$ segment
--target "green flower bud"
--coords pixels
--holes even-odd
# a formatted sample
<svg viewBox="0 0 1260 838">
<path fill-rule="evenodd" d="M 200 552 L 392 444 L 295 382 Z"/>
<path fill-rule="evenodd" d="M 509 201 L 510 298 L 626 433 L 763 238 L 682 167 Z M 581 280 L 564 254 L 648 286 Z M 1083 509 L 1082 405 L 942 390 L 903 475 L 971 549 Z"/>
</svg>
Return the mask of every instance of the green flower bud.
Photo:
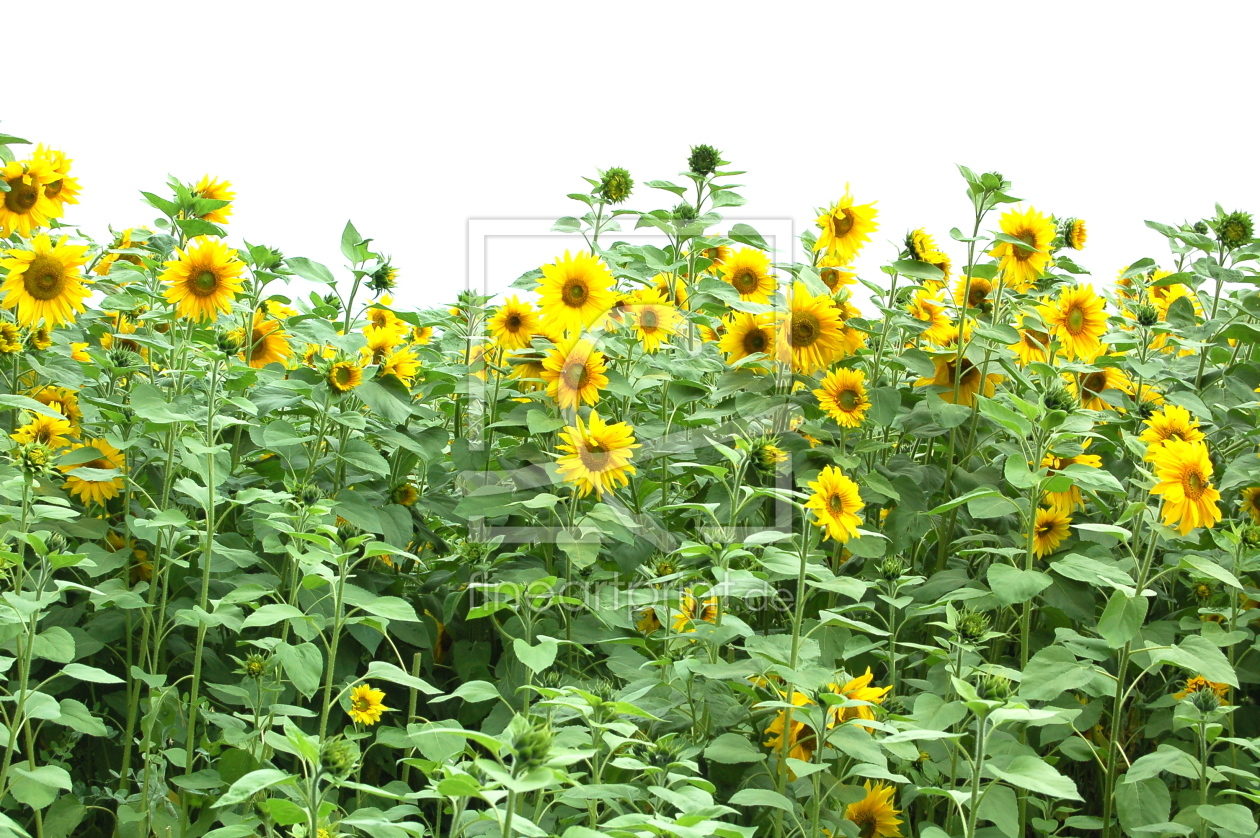
<svg viewBox="0 0 1260 838">
<path fill-rule="evenodd" d="M 983 639 L 990 627 L 990 619 L 988 615 L 968 608 L 958 613 L 955 630 L 960 641 L 967 643 L 976 643 Z"/>
<path fill-rule="evenodd" d="M 117 369 L 125 369 L 133 367 L 137 367 L 143 364 L 143 357 L 138 353 L 129 349 L 121 347 L 116 347 L 109 352 L 109 359 L 112 366 Z"/>
<path fill-rule="evenodd" d="M 239 329 L 219 332 L 217 336 L 217 344 L 219 349 L 227 355 L 237 355 L 242 349 L 243 335 Z"/>
<path fill-rule="evenodd" d="M 1192 230 L 1201 235 L 1206 235 L 1210 232 L 1210 228 L 1207 222 L 1203 220 L 1195 222 L 1192 226 Z"/>
<path fill-rule="evenodd" d="M 49 554 L 64 553 L 68 547 L 68 541 L 64 535 L 60 533 L 51 533 L 45 541 L 46 546 Z"/>
<path fill-rule="evenodd" d="M 717 168 L 725 162 L 721 159 L 720 152 L 712 146 L 703 144 L 691 147 L 691 151 L 688 161 L 689 170 L 696 175 L 709 176 L 716 172 Z"/>
<path fill-rule="evenodd" d="M 391 291 L 396 287 L 398 270 L 386 259 L 369 277 L 367 285 L 375 294 L 383 294 Z"/>
<path fill-rule="evenodd" d="M 1193 706 L 1205 715 L 1217 710 L 1221 706 L 1221 702 L 1215 691 L 1211 689 L 1200 689 L 1191 693 L 1189 697 Z"/>
<path fill-rule="evenodd" d="M 536 723 L 529 723 L 518 732 L 512 742 L 512 748 L 515 754 L 514 773 L 519 775 L 545 764 L 549 756 L 553 739 L 552 732 L 544 720 Z"/>
<path fill-rule="evenodd" d="M 1228 249 L 1235 249 L 1249 243 L 1253 237 L 1254 229 L 1251 215 L 1240 210 L 1227 215 L 1218 221 L 1216 229 L 1217 240 Z"/>
<path fill-rule="evenodd" d="M 1149 328 L 1155 325 L 1159 322 L 1159 315 L 1158 310 L 1154 306 L 1147 303 L 1143 303 L 1135 307 L 1134 312 L 1138 325 Z"/>
<path fill-rule="evenodd" d="M 676 220 L 686 223 L 695 220 L 698 216 L 697 209 L 687 202 L 683 202 L 674 207 L 673 214 Z"/>
<path fill-rule="evenodd" d="M 321 768 L 328 774 L 339 779 L 343 779 L 353 772 L 358 762 L 358 753 L 355 745 L 342 737 L 336 736 L 324 742 L 320 750 L 320 760 Z"/>
<path fill-rule="evenodd" d="M 242 665 L 242 671 L 248 676 L 257 680 L 262 678 L 268 669 L 268 659 L 259 653 L 252 653 L 246 657 Z"/>
<path fill-rule="evenodd" d="M 1043 396 L 1043 402 L 1048 410 L 1056 410 L 1071 414 L 1076 409 L 1079 403 L 1072 393 L 1063 382 L 1054 379 Z"/>
<path fill-rule="evenodd" d="M 1012 694 L 1012 686 L 1010 680 L 1004 676 L 993 674 L 986 674 L 981 677 L 976 685 L 976 689 L 981 698 L 991 701 L 1004 701 Z"/>
<path fill-rule="evenodd" d="M 634 182 L 627 170 L 619 167 L 614 167 L 602 173 L 601 181 L 596 194 L 608 203 L 617 204 L 624 202 L 630 195 L 633 188 Z"/>
<path fill-rule="evenodd" d="M 53 460 L 55 453 L 51 447 L 43 443 L 31 441 L 20 446 L 10 452 L 10 457 L 14 464 L 25 474 L 30 477 L 48 476 L 53 470 Z"/>
<path fill-rule="evenodd" d="M 894 581 L 898 579 L 905 573 L 906 567 L 904 560 L 900 556 L 894 555 L 883 558 L 879 566 L 879 572 L 881 577 L 888 581 Z"/>
</svg>

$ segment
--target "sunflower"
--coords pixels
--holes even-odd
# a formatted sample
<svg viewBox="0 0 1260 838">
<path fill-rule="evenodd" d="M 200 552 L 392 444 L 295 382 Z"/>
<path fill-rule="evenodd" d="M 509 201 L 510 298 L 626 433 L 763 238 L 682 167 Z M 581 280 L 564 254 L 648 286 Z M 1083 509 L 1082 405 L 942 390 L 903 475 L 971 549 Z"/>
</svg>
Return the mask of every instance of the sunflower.
<svg viewBox="0 0 1260 838">
<path fill-rule="evenodd" d="M 29 422 L 18 428 L 11 435 L 12 439 L 22 444 L 34 442 L 40 443 L 54 449 L 60 448 L 70 444 L 70 437 L 75 436 L 75 431 L 69 419 L 62 417 L 53 417 L 40 414 L 33 414 Z"/>
<path fill-rule="evenodd" d="M 635 442 L 631 427 L 624 422 L 608 424 L 592 409 L 585 425 L 580 416 L 575 417 L 575 424 L 564 429 L 559 435 L 565 444 L 559 445 L 558 450 L 565 453 L 557 461 L 558 471 L 564 480 L 575 485 L 580 496 L 585 496 L 594 491 L 600 496 L 618 486 L 625 486 L 636 470 L 630 463 L 634 450 L 641 446 Z"/>
<path fill-rule="evenodd" d="M 56 205 L 59 216 L 63 213 L 65 204 L 79 204 L 78 197 L 81 191 L 78 179 L 69 176 L 72 160 L 66 156 L 64 152 L 45 147 L 41 142 L 38 146 L 32 158 L 45 161 L 56 177 L 45 186 L 44 195 Z"/>
<path fill-rule="evenodd" d="M 31 330 L 28 335 L 28 340 L 31 347 L 38 351 L 43 351 L 49 349 L 53 344 L 51 329 L 46 325 Z"/>
<path fill-rule="evenodd" d="M 220 239 L 207 236 L 198 236 L 191 241 L 185 250 L 175 249 L 177 259 L 163 263 L 166 269 L 159 279 L 171 285 L 164 292 L 167 301 L 176 305 L 178 316 L 200 321 L 215 320 L 220 313 L 230 313 L 232 300 L 241 292 L 243 263 L 236 258 L 236 251 L 230 248 Z"/>
<path fill-rule="evenodd" d="M 373 688 L 366 682 L 353 688 L 350 695 L 350 707 L 347 713 L 354 722 L 370 726 L 380 721 L 383 713 L 392 710 L 384 705 L 385 694 L 383 690 Z"/>
<path fill-rule="evenodd" d="M 857 528 L 861 521 L 859 514 L 864 505 L 860 498 L 857 484 L 843 474 L 839 468 L 829 465 L 824 468 L 816 481 L 807 484 L 814 493 L 805 504 L 805 508 L 813 510 L 816 524 L 825 528 L 824 537 L 843 543 L 857 535 Z"/>
<path fill-rule="evenodd" d="M 827 372 L 820 384 L 820 388 L 813 391 L 819 402 L 820 407 L 843 428 L 856 428 L 861 425 L 871 405 L 865 386 L 865 375 L 861 370 L 842 368 Z"/>
<path fill-rule="evenodd" d="M 788 757 L 807 763 L 811 760 L 817 745 L 817 737 L 815 731 L 804 721 L 800 720 L 801 714 L 793 713 L 788 735 Z M 766 730 L 767 739 L 762 743 L 774 753 L 781 754 L 784 746 L 783 738 L 789 712 L 785 708 L 780 710 Z M 815 706 L 815 702 L 803 693 L 793 690 L 791 702 L 795 707 Z M 795 776 L 789 769 L 789 775 Z"/>
<path fill-rule="evenodd" d="M 1104 311 L 1104 300 L 1094 293 L 1091 285 L 1064 287 L 1053 302 L 1038 308 L 1042 319 L 1050 329 L 1050 333 L 1058 339 L 1066 356 L 1070 359 L 1080 358 L 1088 363 L 1104 350 L 1100 339 L 1107 329 L 1107 317 Z"/>
<path fill-rule="evenodd" d="M 617 294 L 612 290 L 613 280 L 611 272 L 600 259 L 584 251 L 572 258 L 567 250 L 563 259 L 542 267 L 543 277 L 539 285 L 541 311 L 561 331 L 580 330 L 590 325 L 611 309 L 617 300 Z"/>
<path fill-rule="evenodd" d="M 991 281 L 982 277 L 970 277 L 960 276 L 955 284 L 954 300 L 957 306 L 975 309 L 987 309 L 991 304 L 990 295 L 994 289 Z"/>
<path fill-rule="evenodd" d="M 882 704 L 893 686 L 875 687 L 870 686 L 873 676 L 869 665 L 865 674 L 852 679 L 842 685 L 832 683 L 827 686 L 830 691 L 843 697 L 848 701 L 862 701 L 874 704 Z M 831 706 L 828 710 L 828 728 L 854 719 L 874 720 L 875 714 L 870 706 L 860 705 L 847 707 Z"/>
<path fill-rule="evenodd" d="M 1198 420 L 1193 418 L 1186 408 L 1169 404 L 1154 413 L 1143 422 L 1147 427 L 1139 434 L 1139 439 L 1148 444 L 1148 450 L 1145 458 L 1148 462 L 1153 459 L 1153 454 L 1162 445 L 1170 440 L 1179 440 L 1187 442 L 1195 442 L 1204 440 L 1204 435 L 1200 428 Z"/>
<path fill-rule="evenodd" d="M 1255 486 L 1246 488 L 1241 491 L 1239 501 L 1240 511 L 1247 513 L 1251 518 L 1254 523 L 1260 524 L 1260 486 Z"/>
<path fill-rule="evenodd" d="M 818 259 L 816 266 L 819 270 L 821 280 L 833 294 L 842 287 L 855 284 L 857 280 L 856 272 L 844 265 L 837 256 L 826 255 Z"/>
<path fill-rule="evenodd" d="M 16 354 L 21 352 L 23 348 L 20 329 L 16 324 L 8 321 L 0 321 L 0 353 L 5 354 Z"/>
<path fill-rule="evenodd" d="M 1019 342 L 1008 347 L 1014 352 L 1021 366 L 1026 366 L 1033 363 L 1049 363 L 1050 357 L 1049 353 L 1050 335 L 1046 332 L 1039 330 L 1027 325 L 1025 316 L 1021 315 L 1018 333 L 1020 337 Z"/>
<path fill-rule="evenodd" d="M 364 327 L 362 331 L 366 344 L 362 351 L 365 355 L 370 356 L 373 362 L 378 362 L 400 345 L 405 339 L 404 333 L 396 329 L 369 324 Z"/>
<path fill-rule="evenodd" d="M 1221 495 L 1210 482 L 1213 469 L 1206 444 L 1201 441 L 1191 442 L 1171 439 L 1158 447 L 1151 458 L 1159 481 L 1151 490 L 1151 495 L 1163 495 L 1163 523 L 1167 526 L 1178 525 L 1178 531 L 1184 536 L 1197 527 L 1211 527 L 1222 518 L 1217 504 Z"/>
<path fill-rule="evenodd" d="M 905 241 L 906 250 L 915 261 L 928 262 L 930 258 L 940 252 L 933 236 L 926 232 L 926 228 L 918 228 L 907 234 Z"/>
<path fill-rule="evenodd" d="M 1024 212 L 1014 209 L 1002 215 L 1000 223 L 1001 232 L 1024 243 L 1027 248 L 1001 240 L 989 253 L 1000 260 L 1000 266 L 1007 284 L 1017 291 L 1025 291 L 1040 277 L 1051 260 L 1049 250 L 1056 234 L 1055 225 L 1050 218 L 1030 207 Z"/>
<path fill-rule="evenodd" d="M 86 351 L 89 346 L 88 343 L 73 342 L 70 344 L 71 352 L 70 357 L 74 360 L 83 363 L 91 363 L 91 358 Z"/>
<path fill-rule="evenodd" d="M 814 251 L 825 250 L 830 255 L 837 257 L 845 264 L 850 263 L 879 226 L 874 219 L 878 213 L 873 204 L 855 205 L 847 184 L 846 191 L 841 200 L 815 219 L 821 230 L 814 247 Z"/>
<path fill-rule="evenodd" d="M 46 386 L 28 395 L 40 403 L 57 411 L 67 418 L 73 424 L 80 423 L 83 415 L 79 405 L 76 391 L 56 386 Z"/>
<path fill-rule="evenodd" d="M 55 245 L 46 234 L 34 237 L 29 250 L 9 249 L 6 254 L 8 258 L 0 259 L 0 265 L 9 271 L 0 289 L 4 293 L 3 308 L 16 309 L 16 319 L 24 326 L 34 326 L 45 322 L 54 325 L 75 323 L 76 313 L 85 311 L 84 300 L 89 294 L 84 277 L 76 270 L 86 264 L 87 245 L 66 245 L 67 237 L 61 237 Z"/>
<path fill-rule="evenodd" d="M 1174 698 L 1180 701 L 1196 692 L 1203 691 L 1212 691 L 1222 703 L 1227 699 L 1230 686 L 1224 683 L 1210 681 L 1199 674 L 1184 682 L 1182 690 L 1174 694 Z"/>
<path fill-rule="evenodd" d="M 751 248 L 741 248 L 721 264 L 722 279 L 731 285 L 739 294 L 741 300 L 746 301 L 767 304 L 777 287 L 777 281 L 770 271 L 769 257 L 761 251 Z"/>
<path fill-rule="evenodd" d="M 1044 457 L 1041 466 L 1048 469 L 1051 475 L 1061 472 L 1070 466 L 1077 465 L 1095 468 L 1102 468 L 1101 456 L 1082 453 L 1074 456 L 1066 457 L 1048 454 Z M 1070 515 L 1078 508 L 1084 508 L 1084 499 L 1079 487 L 1074 484 L 1068 489 L 1061 492 L 1045 492 L 1043 502 L 1066 515 Z M 1086 446 L 1090 440 L 1086 439 Z"/>
<path fill-rule="evenodd" d="M 369 324 L 383 329 L 390 329 L 398 333 L 400 342 L 407 329 L 407 324 L 388 308 L 384 302 L 370 307 L 365 314 Z"/>
<path fill-rule="evenodd" d="M 538 330 L 538 317 L 532 304 L 521 301 L 514 295 L 498 308 L 488 322 L 488 327 L 497 344 L 507 349 L 522 349 L 529 346 L 532 334 Z"/>
<path fill-rule="evenodd" d="M 639 618 L 636 623 L 637 630 L 644 634 L 650 634 L 661 629 L 663 625 L 660 620 L 654 608 L 649 606 L 642 611 Z"/>
<path fill-rule="evenodd" d="M 329 387 L 337 393 L 344 393 L 362 384 L 362 368 L 357 364 L 347 361 L 340 361 L 331 365 L 326 377 Z"/>
<path fill-rule="evenodd" d="M 221 181 L 213 178 L 207 174 L 200 179 L 193 189 L 194 198 L 232 202 L 236 196 L 235 192 L 231 191 L 231 183 L 225 180 Z M 199 217 L 203 220 L 218 224 L 227 224 L 228 216 L 232 214 L 232 207 L 230 203 L 217 209 L 212 210 Z"/>
<path fill-rule="evenodd" d="M 688 297 L 685 280 L 671 272 L 662 272 L 652 277 L 650 287 L 658 291 L 666 299 L 681 308 L 685 307 Z"/>
<path fill-rule="evenodd" d="M 1052 507 L 1048 508 L 1038 508 L 1033 529 L 1033 551 L 1035 556 L 1040 559 L 1055 552 L 1064 540 L 1069 536 L 1071 520 L 1068 513 L 1060 508 Z"/>
<path fill-rule="evenodd" d="M 724 333 L 718 343 L 718 347 L 727 357 L 727 363 L 733 365 L 751 355 L 758 354 L 773 355 L 775 343 L 774 314 L 769 312 L 757 314 L 745 312 L 734 312 L 725 319 Z"/>
<path fill-rule="evenodd" d="M 1087 240 L 1087 234 L 1085 222 L 1082 219 L 1068 219 L 1064 226 L 1064 239 L 1067 246 L 1078 251 L 1083 249 Z"/>
<path fill-rule="evenodd" d="M 639 289 L 629 296 L 630 308 L 633 330 L 647 353 L 654 353 L 669 336 L 676 334 L 683 319 L 673 304 L 668 301 L 660 292 L 654 289 Z"/>
<path fill-rule="evenodd" d="M 591 341 L 572 335 L 558 343 L 543 361 L 541 377 L 547 384 L 547 393 L 564 409 L 576 409 L 579 403 L 594 405 L 600 400 L 599 390 L 608 385 L 604 354 L 595 349 Z"/>
<path fill-rule="evenodd" d="M 272 363 L 283 363 L 292 353 L 287 334 L 278 321 L 267 319 L 261 311 L 254 311 L 251 332 L 247 339 L 242 329 L 234 329 L 231 334 L 239 339 L 243 348 L 240 355 L 241 360 L 248 358 L 249 367 L 260 368 Z"/>
<path fill-rule="evenodd" d="M 724 245 L 716 245 L 703 249 L 699 255 L 710 261 L 710 265 L 705 270 L 705 272 L 717 274 L 726 260 L 730 258 L 732 251 L 730 246 Z"/>
<path fill-rule="evenodd" d="M 845 355 L 847 343 L 842 327 L 841 314 L 833 299 L 826 295 L 812 296 L 803 282 L 796 281 L 785 312 L 779 312 L 776 327 L 777 351 L 782 359 L 790 357 L 795 370 L 807 376 Z"/>
<path fill-rule="evenodd" d="M 892 801 L 895 789 L 880 781 L 872 786 L 869 780 L 864 783 L 866 794 L 864 798 L 847 806 L 845 813 L 845 818 L 858 826 L 859 838 L 900 838 L 901 834 L 900 828 L 901 820 L 895 816 L 901 812 L 894 808 Z"/>
<path fill-rule="evenodd" d="M 718 601 L 716 596 L 710 597 L 704 600 L 703 605 L 693 595 L 689 590 L 683 594 L 680 603 L 680 610 L 673 622 L 673 630 L 679 632 L 695 632 L 693 623 L 699 621 L 715 623 L 717 618 L 718 608 Z"/>
<path fill-rule="evenodd" d="M 103 505 L 110 499 L 118 496 L 123 488 L 123 478 L 119 476 L 100 478 L 82 476 L 76 473 L 78 469 L 115 470 L 122 471 L 124 467 L 123 453 L 102 438 L 89 439 L 86 444 L 76 443 L 71 446 L 71 451 L 88 447 L 95 448 L 102 456 L 86 462 L 58 467 L 66 474 L 65 483 L 66 490 L 86 504 L 93 502 Z"/>
<path fill-rule="evenodd" d="M 419 499 L 419 491 L 415 484 L 408 481 L 397 485 L 390 491 L 390 498 L 393 503 L 406 507 L 414 506 Z"/>
<path fill-rule="evenodd" d="M 0 239 L 16 233 L 23 238 L 30 238 L 34 229 L 49 226 L 50 220 L 61 215 L 59 204 L 46 194 L 46 185 L 59 178 L 45 159 L 34 158 L 26 162 L 11 161 L 0 167 L 0 179 L 6 183 L 8 190 L 0 193 Z"/>
<path fill-rule="evenodd" d="M 302 364 L 308 367 L 316 367 L 320 359 L 328 360 L 335 357 L 336 351 L 333 347 L 325 345 L 308 343 L 305 347 L 302 354 Z"/>
<path fill-rule="evenodd" d="M 982 380 L 981 368 L 964 356 L 960 360 L 952 345 L 956 346 L 958 336 L 955 327 L 951 339 L 945 346 L 950 351 L 936 355 L 932 360 L 935 368 L 935 375 L 931 378 L 921 378 L 915 381 L 915 386 L 924 386 L 933 385 L 944 389 L 937 393 L 943 401 L 968 406 L 974 405 L 976 395 L 981 393 L 986 397 L 992 397 L 997 384 L 1003 380 L 1003 376 L 991 373 L 984 375 Z"/>
<path fill-rule="evenodd" d="M 1113 409 L 1119 412 L 1124 412 L 1123 408 L 1109 404 L 1102 398 L 1102 394 L 1112 389 L 1133 396 L 1134 389 L 1131 381 L 1123 371 L 1115 367 L 1104 367 L 1094 371 L 1067 377 L 1066 382 L 1070 391 L 1078 394 L 1083 408 L 1091 410 L 1101 410 Z"/>
<path fill-rule="evenodd" d="M 411 348 L 403 347 L 388 354 L 381 362 L 379 368 L 379 373 L 384 376 L 392 376 L 409 386 L 419 371 L 420 361 Z"/>
<path fill-rule="evenodd" d="M 411 338 L 412 343 L 419 345 L 426 345 L 431 341 L 434 331 L 433 327 L 429 326 L 417 326 L 412 329 Z"/>
<path fill-rule="evenodd" d="M 940 346 L 947 342 L 956 330 L 945 309 L 945 305 L 940 291 L 916 290 L 906 308 L 911 317 L 928 325 L 920 334 L 928 343 Z"/>
</svg>

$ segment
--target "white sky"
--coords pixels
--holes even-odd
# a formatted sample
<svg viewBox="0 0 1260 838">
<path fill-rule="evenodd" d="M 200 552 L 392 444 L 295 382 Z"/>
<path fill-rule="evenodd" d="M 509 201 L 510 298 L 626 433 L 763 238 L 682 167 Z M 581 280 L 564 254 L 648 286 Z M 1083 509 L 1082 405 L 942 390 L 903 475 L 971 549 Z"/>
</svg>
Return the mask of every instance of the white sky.
<svg viewBox="0 0 1260 838">
<path fill-rule="evenodd" d="M 875 278 L 908 228 L 926 226 L 960 263 L 964 251 L 946 232 L 969 224 L 970 210 L 955 164 L 1005 173 L 1016 194 L 1044 212 L 1086 219 L 1090 239 L 1079 260 L 1101 283 L 1143 255 L 1168 262 L 1164 240 L 1142 222 L 1196 220 L 1223 206 L 1260 211 L 1260 167 L 1255 166 L 1254 39 L 1260 3 L 1053 2 L 722 3 L 637 0 L 633 3 L 320 4 L 256 1 L 201 4 L 72 2 L 58 7 L 55 26 L 5 40 L 6 94 L 0 130 L 66 150 L 85 193 L 64 219 L 103 239 L 108 223 L 118 228 L 153 222 L 138 190 L 161 192 L 168 173 L 190 181 L 207 172 L 232 181 L 239 195 L 229 235 L 341 267 L 338 239 L 348 217 L 400 266 L 399 304 L 434 305 L 450 301 L 467 280 L 469 219 L 547 219 L 578 212 L 565 193 L 582 190 L 597 167 L 625 166 L 637 181 L 679 178 L 691 144 L 710 143 L 740 170 L 748 205 L 730 212 L 744 218 L 794 218 L 798 233 L 851 182 L 859 203 L 877 199 L 882 227 L 857 262 L 864 278 Z M 492 242 L 485 261 L 496 289 L 574 244 L 544 235 Z M 638 187 L 628 205 L 645 210 L 673 204 L 670 194 Z"/>
</svg>

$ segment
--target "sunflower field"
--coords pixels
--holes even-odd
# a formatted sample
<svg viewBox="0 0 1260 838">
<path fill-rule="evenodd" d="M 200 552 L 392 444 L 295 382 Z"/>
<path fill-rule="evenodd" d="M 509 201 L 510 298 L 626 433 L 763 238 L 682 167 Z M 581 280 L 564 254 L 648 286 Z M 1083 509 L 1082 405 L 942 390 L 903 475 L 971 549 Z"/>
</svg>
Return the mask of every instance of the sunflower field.
<svg viewBox="0 0 1260 838">
<path fill-rule="evenodd" d="M 753 226 L 721 217 L 744 202 L 718 149 L 694 146 L 678 179 L 638 182 L 621 167 L 595 173 L 554 228 L 573 246 L 520 276 L 507 296 L 464 291 L 448 307 L 415 311 L 393 304 L 410 275 L 347 223 L 337 268 L 232 235 L 232 184 L 215 176 L 143 190 L 146 225 L 87 233 L 72 223 L 84 190 L 65 153 L 0 134 L 0 836 L 402 837 L 950 838 L 1256 836 L 1260 791 L 1260 271 L 1251 215 L 1218 207 L 1203 220 L 1145 223 L 1152 254 L 1089 274 L 1084 221 L 1023 203 L 1003 175 L 960 168 L 958 228 L 909 231 L 877 272 L 859 272 L 854 261 L 880 229 L 877 204 L 846 194 L 822 207 L 811 230 L 772 249 Z"/>
</svg>

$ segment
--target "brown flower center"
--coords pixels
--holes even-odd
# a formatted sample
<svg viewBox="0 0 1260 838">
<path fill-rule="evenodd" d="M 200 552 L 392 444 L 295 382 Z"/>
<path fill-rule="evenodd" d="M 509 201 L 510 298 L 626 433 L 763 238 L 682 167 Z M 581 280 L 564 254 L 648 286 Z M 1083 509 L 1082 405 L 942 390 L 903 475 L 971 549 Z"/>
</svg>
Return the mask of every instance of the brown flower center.
<svg viewBox="0 0 1260 838">
<path fill-rule="evenodd" d="M 1018 261 L 1023 262 L 1028 260 L 1038 253 L 1035 249 L 1028 249 L 1022 248 L 1017 245 L 1012 245 L 1013 257 Z M 1027 244 L 1029 248 L 1036 248 L 1036 238 L 1034 232 L 1025 230 L 1015 234 L 1015 237 Z"/>
<path fill-rule="evenodd" d="M 1064 322 L 1069 332 L 1074 335 L 1082 333 L 1085 327 L 1085 314 L 1082 308 L 1078 306 L 1074 306 L 1067 314 Z"/>
<path fill-rule="evenodd" d="M 60 179 L 52 183 L 46 185 L 44 189 L 45 195 L 51 198 L 57 197 L 63 189 L 64 179 Z"/>
<path fill-rule="evenodd" d="M 742 295 L 750 294 L 756 291 L 760 285 L 759 278 L 756 272 L 751 269 L 744 268 L 732 275 L 730 281 L 733 287 Z"/>
<path fill-rule="evenodd" d="M 585 283 L 580 279 L 576 278 L 571 278 L 564 285 L 562 291 L 562 297 L 565 304 L 572 307 L 580 307 L 585 304 L 589 296 L 589 290 Z"/>
<path fill-rule="evenodd" d="M 4 193 L 4 205 L 9 211 L 20 214 L 26 214 L 35 206 L 39 197 L 39 187 L 33 183 L 25 183 L 21 176 L 8 181 L 9 191 Z"/>
<path fill-rule="evenodd" d="M 986 301 L 990 288 L 987 283 L 983 283 L 973 280 L 968 290 L 968 294 L 967 299 L 969 307 L 976 308 Z"/>
<path fill-rule="evenodd" d="M 859 394 L 854 390 L 850 389 L 846 389 L 837 394 L 836 401 L 844 411 L 853 411 L 859 405 Z"/>
<path fill-rule="evenodd" d="M 659 326 L 659 318 L 655 309 L 649 307 L 640 312 L 640 328 L 644 330 L 656 330 Z"/>
<path fill-rule="evenodd" d="M 66 284 L 65 267 L 58 259 L 45 254 L 41 254 L 36 256 L 22 275 L 24 288 L 29 295 L 37 300 L 44 301 L 55 299 L 60 296 Z"/>
<path fill-rule="evenodd" d="M 853 227 L 855 222 L 855 217 L 850 208 L 843 208 L 840 215 L 832 217 L 831 222 L 833 235 L 836 237 L 842 237 L 849 233 Z"/>
<path fill-rule="evenodd" d="M 219 282 L 217 275 L 211 270 L 203 269 L 193 279 L 190 289 L 196 296 L 203 297 L 211 296 L 218 290 Z"/>
<path fill-rule="evenodd" d="M 604 448 L 599 442 L 588 442 L 587 446 L 581 450 L 581 460 L 588 470 L 598 472 L 605 470 L 609 465 L 611 458 L 611 453 Z"/>
<path fill-rule="evenodd" d="M 823 282 L 830 290 L 835 291 L 840 282 L 840 272 L 832 267 L 821 271 L 821 278 Z"/>
<path fill-rule="evenodd" d="M 581 390 L 587 383 L 589 376 L 589 372 L 584 359 L 573 359 L 565 364 L 563 371 L 562 376 L 565 383 L 568 388 L 574 390 Z"/>
<path fill-rule="evenodd" d="M 835 515 L 841 514 L 844 510 L 844 502 L 842 496 L 838 493 L 833 493 L 827 497 L 826 504 L 828 511 Z"/>
<path fill-rule="evenodd" d="M 1191 500 L 1199 500 L 1207 486 L 1207 482 L 1199 472 L 1194 470 L 1187 472 L 1184 483 L 1185 493 Z"/>
<path fill-rule="evenodd" d="M 521 330 L 522 320 L 520 315 L 516 313 L 512 313 L 505 319 L 504 324 L 506 331 L 513 333 Z"/>
<path fill-rule="evenodd" d="M 1082 390 L 1090 397 L 1097 396 L 1107 388 L 1107 375 L 1103 372 L 1095 372 L 1085 375 L 1082 379 Z"/>
<path fill-rule="evenodd" d="M 790 333 L 792 346 L 797 348 L 811 346 L 819 339 L 821 332 L 821 325 L 816 315 L 807 311 L 794 311 L 791 318 Z"/>
<path fill-rule="evenodd" d="M 762 353 L 766 351 L 769 342 L 766 333 L 761 329 L 752 329 L 745 334 L 742 343 L 742 345 L 747 354 Z"/>
</svg>

